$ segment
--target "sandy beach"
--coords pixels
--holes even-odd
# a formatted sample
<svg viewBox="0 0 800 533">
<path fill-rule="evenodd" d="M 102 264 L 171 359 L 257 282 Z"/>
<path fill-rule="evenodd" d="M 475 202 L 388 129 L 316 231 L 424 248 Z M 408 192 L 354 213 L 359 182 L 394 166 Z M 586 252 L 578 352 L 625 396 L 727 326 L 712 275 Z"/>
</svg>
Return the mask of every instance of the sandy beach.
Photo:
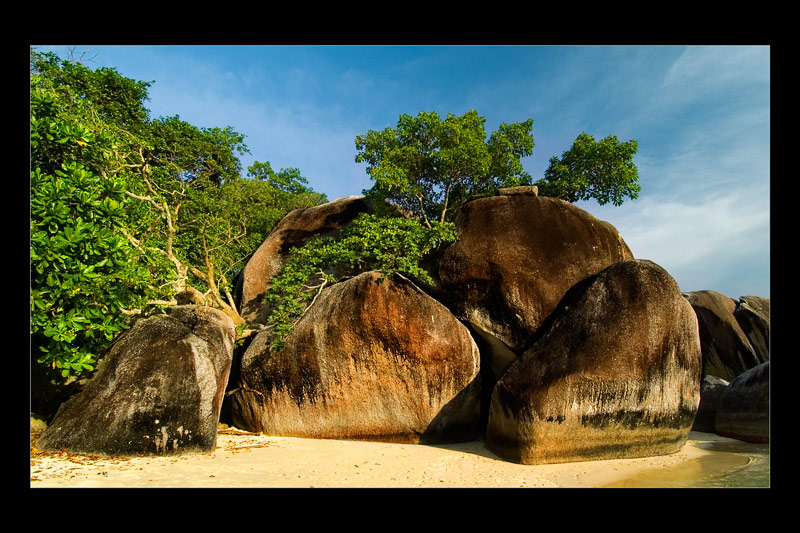
<svg viewBox="0 0 800 533">
<path fill-rule="evenodd" d="M 121 458 L 39 452 L 32 446 L 30 464 L 30 488 L 85 488 L 437 488 L 636 487 L 681 486 L 681 480 L 690 480 L 705 476 L 719 476 L 742 469 L 758 457 L 735 451 L 726 452 L 725 447 L 735 450 L 737 441 L 707 433 L 691 432 L 686 445 L 678 452 L 667 456 L 545 465 L 521 465 L 504 461 L 488 450 L 482 441 L 445 445 L 415 445 L 354 441 L 321 440 L 255 435 L 232 428 L 222 428 L 218 436 L 217 448 L 210 453 L 179 456 Z"/>
</svg>

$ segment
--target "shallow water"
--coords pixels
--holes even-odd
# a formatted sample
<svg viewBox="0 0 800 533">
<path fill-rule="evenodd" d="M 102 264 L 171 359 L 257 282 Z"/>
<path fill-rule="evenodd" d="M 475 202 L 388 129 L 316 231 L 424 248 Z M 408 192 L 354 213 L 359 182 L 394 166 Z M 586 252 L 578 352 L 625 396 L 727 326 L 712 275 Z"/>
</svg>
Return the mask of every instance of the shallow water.
<svg viewBox="0 0 800 533">
<path fill-rule="evenodd" d="M 768 488 L 770 484 L 770 461 L 768 444 L 756 444 L 739 441 L 724 441 L 722 442 L 699 442 L 698 447 L 712 452 L 711 454 L 671 467 L 652 470 L 636 476 L 607 485 L 607 487 L 621 488 Z"/>
</svg>

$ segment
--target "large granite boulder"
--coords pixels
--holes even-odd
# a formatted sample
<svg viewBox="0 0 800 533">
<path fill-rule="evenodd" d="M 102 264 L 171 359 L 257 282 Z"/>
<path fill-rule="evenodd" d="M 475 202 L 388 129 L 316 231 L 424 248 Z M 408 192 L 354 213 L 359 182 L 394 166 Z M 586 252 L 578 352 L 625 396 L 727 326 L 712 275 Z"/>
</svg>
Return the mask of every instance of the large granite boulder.
<svg viewBox="0 0 800 533">
<path fill-rule="evenodd" d="M 769 322 L 770 310 L 770 302 L 768 298 L 756 296 L 742 296 L 739 300 L 734 315 L 735 319 L 747 337 L 759 361 L 762 363 L 769 361 L 769 344 L 770 326 Z"/>
<path fill-rule="evenodd" d="M 180 306 L 168 309 L 167 314 L 139 320 L 116 340 L 99 364 L 95 375 L 80 392 L 65 402 L 37 442 L 37 447 L 46 451 L 67 450 L 74 453 L 132 456 L 144 454 L 156 455 L 211 451 L 215 448 L 219 414 L 230 370 L 235 333 L 232 319 L 222 312 L 208 307 Z"/>
<path fill-rule="evenodd" d="M 370 210 L 368 202 L 363 196 L 349 196 L 316 206 L 293 210 L 282 219 L 248 261 L 237 284 L 236 299 L 242 317 L 249 325 L 264 324 L 269 311 L 264 302 L 264 296 L 270 285 L 270 281 L 289 260 L 291 248 L 302 246 L 314 235 L 330 236 L 335 234 L 359 215 Z"/>
<path fill-rule="evenodd" d="M 700 401 L 692 430 L 697 431 L 711 433 L 715 433 L 715 421 L 718 403 L 722 394 L 729 385 L 729 382 L 721 379 L 714 376 L 706 375 L 701 383 L 700 396 Z"/>
<path fill-rule="evenodd" d="M 546 332 L 507 371 L 492 392 L 486 439 L 487 446 L 501 457 L 525 464 L 536 464 L 661 455 L 678 451 L 687 439 L 699 403 L 701 356 L 696 317 L 672 277 L 663 269 L 650 261 L 632 260 L 616 263 L 571 289 L 560 303 Z"/>
<path fill-rule="evenodd" d="M 467 329 L 443 306 L 402 276 L 396 275 L 382 281 L 377 272 L 367 272 L 325 289 L 311 308 L 297 323 L 281 351 L 270 350 L 268 332 L 261 332 L 255 337 L 242 359 L 240 383 L 232 397 L 232 421 L 237 427 L 270 435 L 415 443 L 466 441 L 477 437 L 480 403 L 479 352 Z"/>
<path fill-rule="evenodd" d="M 761 363 L 747 336 L 740 326 L 734 314 L 737 308 L 736 300 L 715 291 L 706 290 L 684 293 L 685 297 L 693 307 L 698 319 L 703 359 L 703 375 L 711 375 L 730 382 L 741 373 Z"/>
<path fill-rule="evenodd" d="M 715 423 L 715 430 L 718 435 L 749 442 L 762 443 L 768 443 L 770 432 L 770 378 L 769 361 L 748 370 L 734 379 L 721 395 L 717 407 Z"/>
<path fill-rule="evenodd" d="M 461 207 L 455 221 L 460 239 L 445 250 L 439 263 L 438 274 L 442 299 L 458 318 L 466 322 L 481 338 L 491 356 L 490 375 L 497 380 L 522 351 L 528 347 L 534 334 L 569 289 L 578 282 L 619 261 L 634 258 L 614 226 L 571 204 L 557 199 L 525 194 L 510 194 L 479 199 L 467 203 Z"/>
</svg>

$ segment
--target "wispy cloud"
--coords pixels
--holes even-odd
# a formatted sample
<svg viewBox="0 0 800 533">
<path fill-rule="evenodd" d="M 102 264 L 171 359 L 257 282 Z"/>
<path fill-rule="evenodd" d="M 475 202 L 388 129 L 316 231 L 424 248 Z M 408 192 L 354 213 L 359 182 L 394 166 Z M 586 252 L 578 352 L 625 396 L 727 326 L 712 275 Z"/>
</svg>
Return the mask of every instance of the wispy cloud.
<svg viewBox="0 0 800 533">
<path fill-rule="evenodd" d="M 733 86 L 747 84 L 768 82 L 770 74 L 769 47 L 765 46 L 689 46 L 667 72 L 663 85 L 670 95 L 681 98 L 701 97 L 709 93 L 728 90 Z"/>
</svg>

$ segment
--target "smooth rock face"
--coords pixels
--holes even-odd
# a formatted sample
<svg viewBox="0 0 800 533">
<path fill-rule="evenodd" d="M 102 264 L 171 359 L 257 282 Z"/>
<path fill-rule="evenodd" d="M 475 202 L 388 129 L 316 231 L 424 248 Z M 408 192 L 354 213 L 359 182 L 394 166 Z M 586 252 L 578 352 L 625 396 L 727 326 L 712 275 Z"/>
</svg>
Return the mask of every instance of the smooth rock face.
<svg viewBox="0 0 800 533">
<path fill-rule="evenodd" d="M 684 293 L 684 297 L 690 302 L 698 318 L 703 360 L 703 375 L 712 375 L 730 382 L 741 373 L 761 363 L 747 337 L 734 316 L 738 304 L 732 298 L 711 290 Z"/>
<path fill-rule="evenodd" d="M 715 428 L 718 435 L 749 442 L 762 443 L 768 443 L 770 431 L 769 408 L 770 380 L 769 361 L 745 372 L 732 381 L 722 394 L 718 403 L 715 422 Z"/>
<path fill-rule="evenodd" d="M 264 304 L 264 294 L 270 286 L 269 282 L 289 260 L 291 248 L 302 246 L 314 235 L 333 235 L 363 212 L 369 212 L 369 207 L 363 196 L 348 196 L 317 206 L 291 211 L 282 219 L 249 260 L 240 279 L 236 292 L 241 316 L 250 325 L 265 323 L 269 310 Z"/>
<path fill-rule="evenodd" d="M 700 401 L 697 414 L 691 430 L 710 433 L 715 433 L 715 422 L 717 407 L 720 398 L 725 389 L 729 386 L 729 382 L 716 377 L 707 375 L 704 378 L 701 384 L 700 397 Z"/>
<path fill-rule="evenodd" d="M 95 375 L 82 391 L 63 404 L 53 420 L 37 442 L 37 447 L 46 451 L 57 451 L 63 448 L 71 452 L 112 455 L 168 454 L 211 451 L 215 447 L 219 414 L 230 370 L 235 332 L 232 319 L 220 311 L 208 307 L 179 306 L 168 309 L 168 314 L 139 320 L 116 340 L 101 362 Z"/>
<path fill-rule="evenodd" d="M 762 363 L 769 361 L 769 347 L 770 325 L 769 321 L 770 313 L 770 302 L 768 298 L 756 296 L 741 296 L 734 314 L 735 319 L 747 337 L 759 361 Z"/>
<path fill-rule="evenodd" d="M 505 370 L 530 343 L 531 337 L 569 289 L 578 282 L 619 261 L 633 258 L 629 249 L 613 226 L 570 204 L 557 199 L 527 195 L 489 197 L 469 202 L 462 206 L 455 220 L 460 239 L 445 250 L 439 264 L 440 289 L 446 298 L 446 304 L 458 318 L 466 322 L 487 342 L 492 356 L 492 375 L 498 379 Z"/>
<path fill-rule="evenodd" d="M 477 437 L 480 403 L 479 352 L 467 329 L 439 303 L 402 276 L 394 276 L 379 283 L 379 273 L 368 272 L 325 289 L 287 338 L 283 350 L 270 352 L 265 332 L 257 335 L 243 357 L 240 387 L 232 397 L 233 422 L 238 427 L 271 435 L 313 438 L 354 439 L 410 443 L 467 441 Z"/>
<path fill-rule="evenodd" d="M 617 263 L 575 287 L 562 301 L 548 330 L 509 369 L 493 390 L 486 439 L 487 447 L 506 459 L 527 464 L 536 464 L 661 455 L 678 451 L 687 439 L 699 403 L 701 358 L 697 322 L 691 307 L 682 296 L 676 283 L 664 269 L 649 261 L 633 260 Z"/>
</svg>

